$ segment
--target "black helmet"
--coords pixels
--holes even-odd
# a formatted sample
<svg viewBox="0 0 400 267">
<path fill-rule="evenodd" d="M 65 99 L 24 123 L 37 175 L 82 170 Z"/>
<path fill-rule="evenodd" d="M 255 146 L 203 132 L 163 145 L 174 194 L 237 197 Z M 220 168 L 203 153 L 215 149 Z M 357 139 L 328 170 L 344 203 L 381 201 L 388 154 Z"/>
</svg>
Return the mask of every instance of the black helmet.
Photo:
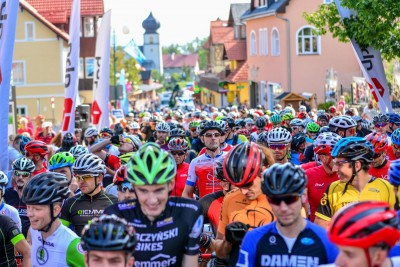
<svg viewBox="0 0 400 267">
<path fill-rule="evenodd" d="M 107 133 L 112 136 L 114 134 L 112 130 L 108 127 L 103 127 L 100 131 L 100 133 Z"/>
<path fill-rule="evenodd" d="M 264 128 L 266 125 L 266 121 L 265 117 L 257 117 L 256 121 L 255 122 L 256 127 L 259 128 Z"/>
<path fill-rule="evenodd" d="M 99 251 L 123 251 L 131 253 L 134 252 L 137 240 L 134 227 L 126 222 L 125 220 L 120 218 L 115 215 L 103 215 L 98 218 L 94 218 L 91 223 L 86 225 L 83 231 L 81 239 L 82 248 L 88 251 L 94 250 Z"/>
<path fill-rule="evenodd" d="M 285 164 L 274 163 L 270 168 L 265 171 L 263 175 L 264 181 L 263 192 L 268 196 L 282 195 L 291 194 L 299 194 L 303 193 L 307 183 L 307 177 L 304 171 L 300 166 L 294 165 L 291 163 L 283 163 Z"/>
<path fill-rule="evenodd" d="M 168 126 L 169 124 L 170 130 L 170 131 L 177 128 L 177 124 L 171 121 L 167 122 Z"/>
<path fill-rule="evenodd" d="M 184 138 L 186 137 L 186 133 L 183 129 L 176 127 L 173 129 L 170 127 L 171 131 L 170 129 L 169 136 L 170 138 L 179 137 Z"/>
<path fill-rule="evenodd" d="M 346 158 L 352 160 L 350 161 L 355 161 L 363 159 L 367 163 L 371 163 L 373 159 L 374 153 L 374 149 L 371 143 L 360 137 L 347 137 L 339 140 L 335 145 L 331 153 L 332 157 Z"/>
<path fill-rule="evenodd" d="M 67 152 L 76 144 L 76 140 L 75 136 L 71 133 L 68 132 L 63 136 L 62 143 L 61 147 L 63 151 L 67 151 Z"/>
<path fill-rule="evenodd" d="M 20 143 L 20 150 L 22 155 L 25 155 L 25 148 L 26 144 L 30 142 L 32 140 L 28 137 L 24 136 L 22 136 Z"/>
<path fill-rule="evenodd" d="M 227 180 L 224 175 L 223 170 L 223 162 L 224 160 L 221 156 L 221 160 L 216 161 L 215 171 L 216 175 L 216 178 L 220 180 L 221 181 L 227 181 Z"/>
<path fill-rule="evenodd" d="M 375 115 L 373 118 L 373 124 L 375 124 L 381 122 L 388 123 L 389 121 L 389 117 L 385 114 L 377 114 L 379 115 Z"/>
<path fill-rule="evenodd" d="M 222 120 L 226 121 L 229 127 L 230 128 L 234 128 L 235 126 L 235 122 L 233 118 L 229 117 L 224 117 L 220 120 Z"/>
<path fill-rule="evenodd" d="M 37 175 L 32 178 L 26 185 L 23 190 L 23 200 L 26 204 L 31 205 L 43 205 L 52 204 L 56 202 L 61 202 L 69 196 L 70 192 L 67 179 L 65 175 L 63 174 L 52 172 L 46 172 Z"/>
<path fill-rule="evenodd" d="M 293 136 L 291 144 L 291 148 L 296 151 L 297 151 L 302 143 L 306 142 L 306 137 L 304 133 L 298 133 Z"/>
<path fill-rule="evenodd" d="M 215 121 L 207 121 L 204 126 L 204 127 L 200 133 L 200 135 L 204 135 L 208 130 L 216 130 L 220 133 L 222 133 L 222 131 L 221 127 L 219 123 Z"/>
</svg>

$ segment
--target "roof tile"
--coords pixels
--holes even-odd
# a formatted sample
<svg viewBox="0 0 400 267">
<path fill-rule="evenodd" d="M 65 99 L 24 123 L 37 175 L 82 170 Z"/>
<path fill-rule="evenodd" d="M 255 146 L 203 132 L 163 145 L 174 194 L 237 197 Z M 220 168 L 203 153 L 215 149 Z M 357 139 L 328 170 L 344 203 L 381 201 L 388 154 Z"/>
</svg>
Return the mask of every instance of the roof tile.
<svg viewBox="0 0 400 267">
<path fill-rule="evenodd" d="M 233 61 L 231 60 L 243 61 L 241 60 L 246 60 L 247 56 L 246 47 L 246 41 L 244 40 L 237 40 L 239 41 L 229 42 L 225 42 L 224 45 L 226 53 L 227 59 Z"/>
<path fill-rule="evenodd" d="M 225 80 L 231 82 L 244 82 L 248 81 L 248 66 L 247 61 L 240 63 L 238 67 L 227 76 Z"/>
<path fill-rule="evenodd" d="M 198 54 L 190 54 L 186 55 L 180 54 L 174 54 L 173 56 L 171 55 L 163 55 L 163 67 L 166 68 L 181 68 L 185 66 L 194 67 L 195 67 L 198 60 Z"/>
</svg>

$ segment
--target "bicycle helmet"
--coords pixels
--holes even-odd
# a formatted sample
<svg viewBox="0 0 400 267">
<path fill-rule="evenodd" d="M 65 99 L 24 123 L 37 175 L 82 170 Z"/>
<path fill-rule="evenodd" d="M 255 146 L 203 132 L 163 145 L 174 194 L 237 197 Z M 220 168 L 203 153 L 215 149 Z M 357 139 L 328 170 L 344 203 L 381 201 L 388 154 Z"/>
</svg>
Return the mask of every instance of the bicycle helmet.
<svg viewBox="0 0 400 267">
<path fill-rule="evenodd" d="M 187 151 L 188 149 L 188 143 L 185 139 L 177 138 L 173 138 L 169 140 L 168 146 L 169 150 L 174 151 Z"/>
<path fill-rule="evenodd" d="M 398 220 L 396 211 L 390 209 L 389 204 L 385 202 L 369 201 L 365 201 L 363 202 L 356 202 L 346 206 L 335 214 L 328 229 L 328 236 L 331 241 L 337 245 L 350 246 L 366 249 L 378 244 L 384 243 L 391 247 L 396 244 L 400 237 L 400 233 L 398 229 Z"/>
<path fill-rule="evenodd" d="M 134 135 L 127 135 L 124 137 L 125 141 L 129 141 L 128 142 L 133 144 L 134 146 L 135 151 L 139 149 L 142 145 L 142 143 L 138 136 Z"/>
<path fill-rule="evenodd" d="M 284 128 L 283 127 L 279 127 L 271 130 L 268 135 L 268 142 L 269 144 L 274 143 L 282 143 L 287 144 L 291 142 L 292 141 L 292 137 L 290 132 Z"/>
<path fill-rule="evenodd" d="M 329 132 L 331 132 L 329 126 L 324 126 L 320 128 L 319 133 L 319 134 Z"/>
<path fill-rule="evenodd" d="M 350 159 L 352 161 L 363 160 L 367 163 L 371 163 L 374 155 L 374 151 L 372 145 L 363 138 L 359 137 L 347 137 L 339 140 L 335 145 L 331 153 L 332 157 L 337 157 Z"/>
<path fill-rule="evenodd" d="M 63 151 L 67 151 L 76 144 L 76 140 L 75 136 L 71 133 L 68 132 L 63 136 L 62 143 L 61 147 Z"/>
<path fill-rule="evenodd" d="M 85 138 L 94 136 L 98 136 L 99 134 L 96 128 L 94 128 L 90 127 L 92 128 L 87 128 L 84 134 L 84 136 Z"/>
<path fill-rule="evenodd" d="M 114 133 L 113 132 L 109 127 L 103 127 L 100 131 L 100 133 L 106 133 L 110 135 L 111 136 L 113 136 Z"/>
<path fill-rule="evenodd" d="M 304 127 L 303 121 L 302 119 L 294 118 L 295 119 L 291 120 L 289 125 L 292 127 L 293 126 L 300 126 Z"/>
<path fill-rule="evenodd" d="M 34 140 L 27 143 L 25 147 L 25 151 L 30 154 L 34 154 L 36 153 L 40 155 L 42 157 L 46 156 L 48 152 L 48 149 L 46 143 L 43 142 L 38 140 Z"/>
<path fill-rule="evenodd" d="M 363 120 L 361 116 L 356 115 L 352 117 L 353 119 L 356 123 L 361 122 L 363 121 L 361 120 Z"/>
<path fill-rule="evenodd" d="M 303 120 L 307 118 L 308 118 L 308 114 L 305 112 L 301 112 L 297 114 L 297 118 Z"/>
<path fill-rule="evenodd" d="M 197 128 L 199 126 L 199 122 L 197 121 L 191 121 L 189 124 L 189 128 L 192 129 L 193 128 Z"/>
<path fill-rule="evenodd" d="M 382 134 L 377 132 L 373 132 L 365 136 L 366 141 L 370 142 L 374 148 L 374 153 L 378 153 L 382 152 L 386 150 L 388 145 L 388 141 L 386 135 L 387 134 Z"/>
<path fill-rule="evenodd" d="M 234 128 L 235 126 L 235 122 L 233 118 L 229 117 L 225 117 L 221 119 L 224 120 L 227 122 L 227 123 L 229 127 L 230 128 Z"/>
<path fill-rule="evenodd" d="M 87 251 L 95 250 L 96 251 L 123 251 L 130 254 L 134 252 L 137 243 L 137 239 L 134 227 L 126 222 L 125 220 L 114 215 L 105 215 L 105 214 L 93 219 L 90 224 L 88 224 L 84 227 L 81 238 L 82 248 Z"/>
<path fill-rule="evenodd" d="M 24 202 L 28 205 L 45 205 L 52 204 L 56 202 L 61 202 L 65 199 L 70 195 L 70 191 L 68 185 L 67 177 L 63 174 L 52 172 L 45 172 L 37 175 L 30 179 L 26 185 L 23 189 L 22 198 Z"/>
<path fill-rule="evenodd" d="M 282 121 L 282 119 L 280 115 L 276 114 L 275 114 L 271 116 L 270 119 L 271 123 L 276 124 L 280 124 Z"/>
<path fill-rule="evenodd" d="M 262 133 L 258 134 L 257 139 L 257 143 L 265 146 L 268 146 L 268 132 L 260 132 Z"/>
<path fill-rule="evenodd" d="M 386 123 L 390 122 L 389 121 L 389 117 L 385 114 L 377 114 L 379 115 L 375 115 L 373 118 L 373 124 L 376 124 L 381 122 Z"/>
<path fill-rule="evenodd" d="M 358 126 L 357 125 L 357 123 L 351 117 L 346 115 L 342 115 L 342 116 L 333 117 L 329 122 L 329 126 L 333 132 L 336 132 L 338 128 L 342 129 L 346 129 L 354 127 Z"/>
<path fill-rule="evenodd" d="M 5 192 L 4 190 L 5 188 L 8 184 L 8 178 L 4 172 L 0 171 L 0 189 L 2 190 L 2 194 L 3 196 Z"/>
<path fill-rule="evenodd" d="M 218 121 L 222 130 L 222 132 L 226 133 L 230 128 L 229 127 L 228 123 L 226 121 L 222 120 Z"/>
<path fill-rule="evenodd" d="M 116 185 L 126 182 L 128 182 L 127 177 L 126 165 L 122 165 L 115 173 L 113 180 L 113 184 Z"/>
<path fill-rule="evenodd" d="M 170 131 L 170 127 L 167 123 L 163 122 L 158 122 L 155 128 L 155 131 L 164 132 L 165 132 L 169 133 Z"/>
<path fill-rule="evenodd" d="M 139 123 L 134 121 L 134 122 L 131 123 L 130 126 L 131 129 L 140 129 Z"/>
<path fill-rule="evenodd" d="M 317 117 L 317 121 L 322 120 L 326 120 L 328 123 L 329 119 L 329 118 L 327 114 L 323 113 L 324 114 L 319 114 Z"/>
<path fill-rule="evenodd" d="M 323 132 L 325 133 L 320 133 L 315 140 L 313 145 L 315 149 L 313 149 L 316 154 L 329 155 L 331 155 L 332 149 L 334 146 L 341 138 L 342 137 L 337 134 L 332 132 Z"/>
<path fill-rule="evenodd" d="M 215 177 L 221 181 L 229 181 L 225 178 L 223 170 L 224 162 L 224 158 L 220 157 L 219 160 L 216 161 L 215 172 L 216 176 Z"/>
<path fill-rule="evenodd" d="M 307 125 L 307 132 L 316 133 L 318 133 L 320 128 L 318 124 L 314 122 L 309 122 Z"/>
<path fill-rule="evenodd" d="M 184 138 L 186 137 L 186 133 L 183 129 L 179 128 L 174 128 L 176 129 L 172 129 L 169 133 L 169 137 L 171 138 L 178 137 Z"/>
<path fill-rule="evenodd" d="M 119 156 L 120 162 L 122 165 L 126 165 L 128 162 L 130 158 L 135 152 L 129 152 L 124 154 L 123 154 Z"/>
<path fill-rule="evenodd" d="M 221 127 L 219 123 L 215 121 L 207 121 L 204 126 L 204 127 L 200 133 L 200 135 L 204 135 L 207 131 L 212 130 L 216 130 L 220 133 L 222 133 L 222 131 Z"/>
<path fill-rule="evenodd" d="M 174 158 L 166 151 L 162 149 L 155 143 L 149 142 L 140 148 L 131 158 L 127 164 L 127 179 L 133 184 L 138 186 L 142 185 L 146 185 L 165 184 L 171 181 L 175 177 L 176 173 L 176 164 Z"/>
<path fill-rule="evenodd" d="M 294 119 L 294 117 L 292 113 L 286 112 L 288 113 L 283 114 L 282 117 L 282 121 L 290 120 Z"/>
<path fill-rule="evenodd" d="M 60 152 L 55 154 L 50 158 L 49 163 L 49 170 L 52 171 L 53 171 L 60 168 L 67 167 L 71 167 L 73 164 L 75 160 L 72 154 L 68 152 Z"/>
<path fill-rule="evenodd" d="M 328 110 L 330 114 L 331 113 L 336 113 L 336 107 L 334 106 L 330 106 Z"/>
<path fill-rule="evenodd" d="M 34 162 L 28 158 L 22 157 L 17 159 L 12 163 L 12 170 L 16 170 L 29 172 L 32 173 L 34 172 L 36 168 Z"/>
<path fill-rule="evenodd" d="M 400 115 L 395 113 L 391 113 L 390 112 L 388 121 L 391 123 L 398 125 L 400 125 Z"/>
<path fill-rule="evenodd" d="M 208 121 L 204 120 L 202 121 L 201 121 L 197 127 L 197 132 L 199 136 L 200 134 L 204 129 L 205 125 L 207 122 Z"/>
<path fill-rule="evenodd" d="M 361 123 L 362 128 L 369 130 L 372 128 L 372 124 L 369 120 L 365 119 L 363 119 Z"/>
<path fill-rule="evenodd" d="M 255 124 L 252 118 L 247 118 L 245 119 L 244 120 L 245 124 L 247 125 L 251 124 L 249 125 L 254 125 Z"/>
<path fill-rule="evenodd" d="M 68 151 L 74 156 L 75 159 L 85 154 L 89 153 L 87 148 L 81 145 L 77 145 L 73 147 Z"/>
<path fill-rule="evenodd" d="M 84 154 L 75 160 L 74 165 L 73 163 L 72 169 L 75 174 L 105 174 L 106 170 L 105 165 L 102 159 L 97 156 L 93 154 Z"/>
<path fill-rule="evenodd" d="M 255 122 L 256 127 L 260 129 L 263 129 L 266 125 L 266 121 L 265 117 L 258 117 Z"/>
<path fill-rule="evenodd" d="M 393 132 L 391 136 L 391 140 L 393 144 L 400 145 L 400 128 L 399 128 L 394 131 Z"/>
<path fill-rule="evenodd" d="M 24 136 L 21 137 L 20 146 L 20 151 L 22 155 L 25 155 L 25 148 L 26 144 L 30 142 L 32 140 L 28 137 Z"/>
<path fill-rule="evenodd" d="M 168 125 L 170 130 L 168 131 L 172 131 L 172 130 L 177 128 L 177 126 L 175 122 L 171 121 L 167 122 Z"/>
<path fill-rule="evenodd" d="M 264 182 L 263 191 L 267 196 L 271 196 L 293 194 L 302 194 L 307 184 L 307 177 L 304 171 L 300 166 L 294 165 L 291 163 L 286 163 L 282 164 L 276 163 L 269 168 L 264 172 L 263 176 Z"/>
<path fill-rule="evenodd" d="M 306 142 L 306 138 L 305 134 L 301 133 L 296 133 L 292 138 L 291 145 L 291 149 L 297 151 L 299 149 L 300 145 Z"/>
<path fill-rule="evenodd" d="M 223 165 L 223 169 L 224 177 L 232 184 L 238 187 L 240 187 L 246 184 L 253 182 L 254 180 L 259 174 L 261 170 L 263 161 L 263 153 L 257 144 L 252 142 L 244 142 L 234 147 L 225 157 Z"/>
<path fill-rule="evenodd" d="M 395 159 L 397 160 L 391 161 L 390 166 L 388 173 L 389 181 L 392 185 L 396 187 L 400 186 L 400 159 Z"/>
</svg>

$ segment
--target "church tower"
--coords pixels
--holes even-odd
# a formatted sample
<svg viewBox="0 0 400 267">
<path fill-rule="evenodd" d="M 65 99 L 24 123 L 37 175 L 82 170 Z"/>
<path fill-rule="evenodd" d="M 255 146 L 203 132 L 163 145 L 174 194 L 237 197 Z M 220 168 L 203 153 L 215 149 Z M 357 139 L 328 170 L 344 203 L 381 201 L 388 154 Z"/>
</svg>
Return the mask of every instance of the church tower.
<svg viewBox="0 0 400 267">
<path fill-rule="evenodd" d="M 152 11 L 149 16 L 143 21 L 142 26 L 145 30 L 144 37 L 143 49 L 143 53 L 146 58 L 145 63 L 144 61 L 143 66 L 148 70 L 152 69 L 156 69 L 163 76 L 163 71 L 162 52 L 160 43 L 159 34 L 157 31 L 160 27 L 160 23 L 153 16 Z"/>
</svg>

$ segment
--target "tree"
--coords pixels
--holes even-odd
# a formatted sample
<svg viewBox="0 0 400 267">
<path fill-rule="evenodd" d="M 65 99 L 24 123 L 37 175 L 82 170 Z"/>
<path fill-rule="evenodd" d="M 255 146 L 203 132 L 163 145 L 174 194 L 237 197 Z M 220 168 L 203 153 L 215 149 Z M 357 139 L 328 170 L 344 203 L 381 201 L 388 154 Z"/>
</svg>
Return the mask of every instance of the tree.
<svg viewBox="0 0 400 267">
<path fill-rule="evenodd" d="M 371 46 L 380 51 L 383 57 L 388 60 L 392 59 L 396 57 L 400 57 L 400 8 L 399 0 L 342 0 L 341 3 L 342 6 L 355 11 L 357 15 L 349 18 L 342 21 L 337 9 L 335 3 L 320 5 L 317 11 L 309 14 L 304 13 L 305 19 L 317 28 L 317 34 L 325 35 L 327 31 L 331 32 L 334 38 L 338 38 L 342 42 L 348 42 L 351 37 L 355 39 L 361 48 L 366 48 Z"/>
<path fill-rule="evenodd" d="M 140 84 L 140 70 L 139 65 L 137 61 L 126 54 L 121 46 L 117 46 L 115 56 L 116 54 L 116 60 L 115 65 L 116 69 L 116 73 L 119 73 L 121 71 L 122 67 L 128 75 L 127 81 L 128 80 L 133 84 Z M 110 57 L 110 86 L 114 86 L 114 50 L 115 49 L 111 48 Z M 117 84 L 118 82 L 118 77 L 117 79 Z"/>
</svg>

